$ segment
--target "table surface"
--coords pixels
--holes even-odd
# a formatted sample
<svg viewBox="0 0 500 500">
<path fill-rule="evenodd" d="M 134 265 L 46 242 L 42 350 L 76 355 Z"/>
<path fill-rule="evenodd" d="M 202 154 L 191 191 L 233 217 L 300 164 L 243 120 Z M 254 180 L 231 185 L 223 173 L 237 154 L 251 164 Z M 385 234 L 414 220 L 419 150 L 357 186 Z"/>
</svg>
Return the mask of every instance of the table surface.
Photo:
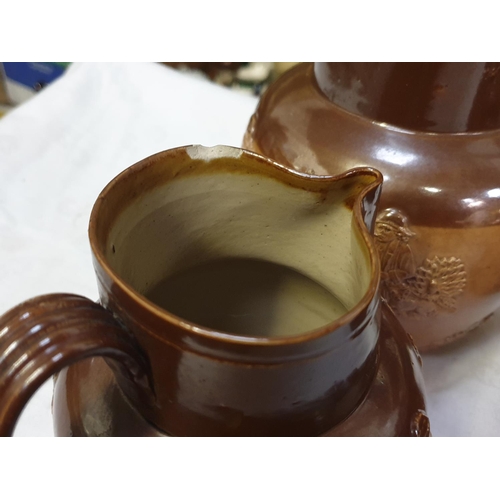
<svg viewBox="0 0 500 500">
<path fill-rule="evenodd" d="M 240 146 L 249 119 L 257 104 L 256 99 L 153 63 L 85 64 L 74 64 L 62 78 L 0 120 L 0 311 L 3 312 L 29 297 L 52 292 L 71 292 L 97 299 L 97 294 L 87 236 L 88 219 L 93 203 L 104 186 L 123 169 L 146 156 L 172 147 L 191 144 Z M 500 313 L 496 313 L 468 338 L 435 353 L 424 355 L 424 377 L 426 384 L 428 409 L 433 436 L 500 436 Z M 26 407 L 17 425 L 15 436 L 53 436 L 51 409 L 52 385 L 50 381 L 41 387 Z"/>
</svg>

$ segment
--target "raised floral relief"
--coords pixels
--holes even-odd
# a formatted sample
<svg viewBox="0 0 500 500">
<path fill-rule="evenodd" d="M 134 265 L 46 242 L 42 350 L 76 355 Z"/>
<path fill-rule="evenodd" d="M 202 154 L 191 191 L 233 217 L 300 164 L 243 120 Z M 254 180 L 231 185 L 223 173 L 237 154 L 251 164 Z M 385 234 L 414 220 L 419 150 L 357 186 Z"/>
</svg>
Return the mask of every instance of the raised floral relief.
<svg viewBox="0 0 500 500">
<path fill-rule="evenodd" d="M 456 310 L 456 299 L 463 292 L 466 282 L 466 272 L 462 260 L 456 257 L 439 257 L 427 258 L 417 267 L 409 242 L 417 235 L 409 228 L 408 219 L 401 212 L 395 209 L 386 209 L 378 215 L 375 231 L 376 243 L 380 254 L 382 273 L 382 295 L 397 313 L 412 317 L 432 316 L 439 312 L 452 312 Z"/>
</svg>

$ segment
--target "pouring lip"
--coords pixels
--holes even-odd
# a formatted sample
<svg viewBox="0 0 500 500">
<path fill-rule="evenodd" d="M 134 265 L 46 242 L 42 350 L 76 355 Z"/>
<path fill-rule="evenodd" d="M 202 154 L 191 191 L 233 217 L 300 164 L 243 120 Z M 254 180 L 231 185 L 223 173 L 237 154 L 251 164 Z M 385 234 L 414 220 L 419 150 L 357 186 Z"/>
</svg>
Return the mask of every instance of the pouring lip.
<svg viewBox="0 0 500 500">
<path fill-rule="evenodd" d="M 378 298 L 380 275 L 380 261 L 374 242 L 365 223 L 362 212 L 362 203 L 366 195 L 379 188 L 383 182 L 383 176 L 377 169 L 367 166 L 359 166 L 337 175 L 318 175 L 297 171 L 282 165 L 269 158 L 245 149 L 219 145 L 209 148 L 198 145 L 188 145 L 165 150 L 142 159 L 116 175 L 103 189 L 95 202 L 91 212 L 88 231 L 91 249 L 96 262 L 125 296 L 157 319 L 173 325 L 185 331 L 208 341 L 220 341 L 230 344 L 244 346 L 290 346 L 320 339 L 343 327 L 355 322 L 357 318 L 369 309 L 372 302 Z M 211 159 L 230 158 L 245 156 L 265 164 L 267 169 L 259 173 L 282 180 L 286 177 L 287 184 L 298 188 L 300 182 L 317 184 L 318 190 L 340 180 L 364 175 L 373 176 L 373 180 L 357 195 L 353 205 L 353 221 L 360 233 L 369 255 L 370 269 L 370 276 L 368 289 L 358 303 L 342 316 L 323 326 L 295 336 L 271 338 L 254 336 L 243 336 L 208 328 L 186 320 L 167 311 L 156 305 L 132 287 L 112 268 L 104 254 L 106 239 L 98 236 L 98 225 L 101 218 L 107 196 L 121 184 L 149 166 L 167 158 L 182 154 L 189 154 L 203 147 L 205 151 L 216 155 Z M 116 210 L 108 225 L 111 226 L 126 205 Z"/>
</svg>

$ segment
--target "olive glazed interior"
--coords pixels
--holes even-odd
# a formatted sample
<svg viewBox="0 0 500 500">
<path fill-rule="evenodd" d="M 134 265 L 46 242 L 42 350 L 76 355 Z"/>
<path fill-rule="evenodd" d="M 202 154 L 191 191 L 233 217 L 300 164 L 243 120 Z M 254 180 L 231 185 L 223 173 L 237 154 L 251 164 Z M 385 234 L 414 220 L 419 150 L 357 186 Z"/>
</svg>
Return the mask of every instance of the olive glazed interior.
<svg viewBox="0 0 500 500">
<path fill-rule="evenodd" d="M 113 198 L 122 205 L 126 204 L 110 226 L 102 251 L 112 270 L 136 291 L 143 295 L 171 275 L 207 262 L 230 258 L 261 260 L 289 267 L 321 285 L 340 301 L 347 311 L 360 302 L 368 290 L 372 271 L 368 252 L 357 231 L 353 231 L 353 212 L 348 200 L 363 186 L 348 178 L 343 180 L 342 188 L 317 179 L 302 179 L 295 185 L 277 169 L 263 170 L 258 157 L 245 163 L 245 170 L 234 169 L 234 160 L 241 156 L 242 150 L 226 147 L 204 148 L 200 146 L 187 147 L 187 153 L 177 160 L 174 168 L 165 169 L 161 163 L 147 167 L 157 170 L 157 181 L 141 188 L 140 193 L 135 194 L 131 186 L 123 185 L 116 186 L 129 191 Z M 278 301 L 283 290 L 279 288 L 273 300 Z M 338 318 L 332 315 L 325 324 Z M 253 336 L 262 336 L 258 330 Z"/>
</svg>

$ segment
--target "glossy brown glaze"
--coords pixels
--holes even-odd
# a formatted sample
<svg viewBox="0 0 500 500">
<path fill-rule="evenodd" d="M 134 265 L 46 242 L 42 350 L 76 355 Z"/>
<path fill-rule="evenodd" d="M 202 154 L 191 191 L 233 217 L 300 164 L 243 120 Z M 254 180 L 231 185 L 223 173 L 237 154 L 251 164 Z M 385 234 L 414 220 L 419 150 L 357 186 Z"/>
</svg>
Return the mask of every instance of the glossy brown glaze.
<svg viewBox="0 0 500 500">
<path fill-rule="evenodd" d="M 425 410 L 425 401 L 423 395 L 424 384 L 421 370 L 422 360 L 410 336 L 405 332 L 389 307 L 384 303 L 382 309 L 382 324 L 379 351 L 379 368 L 375 379 L 365 400 L 348 418 L 325 434 L 329 436 L 385 436 L 430 437 L 430 423 Z"/>
<path fill-rule="evenodd" d="M 383 317 L 378 350 L 379 361 L 376 375 L 364 400 L 347 419 L 325 432 L 323 436 L 404 436 L 425 437 L 430 435 L 429 421 L 426 415 L 419 356 L 411 341 L 387 306 L 382 306 Z M 59 436 L 91 437 L 98 436 L 169 436 L 144 419 L 130 404 L 120 390 L 112 371 L 102 359 L 94 358 L 74 365 L 59 374 L 54 388 L 55 434 Z"/>
<path fill-rule="evenodd" d="M 268 156 L 285 165 L 322 175 L 340 173 L 363 164 L 378 168 L 384 174 L 384 189 L 375 233 L 382 260 L 382 292 L 421 350 L 432 349 L 464 335 L 500 306 L 500 268 L 496 248 L 500 235 L 500 190 L 498 186 L 498 170 L 500 159 L 499 99 L 500 99 L 499 63 L 450 64 L 438 63 L 407 64 L 385 63 L 306 63 L 293 68 L 268 89 L 249 125 L 244 141 L 244 147 Z"/>
<path fill-rule="evenodd" d="M 27 398 L 43 380 L 63 367 L 90 355 L 110 357 L 107 365 L 95 359 L 75 365 L 58 377 L 54 406 L 57 433 L 65 435 L 149 435 L 154 428 L 168 435 L 322 435 L 353 415 L 376 381 L 381 359 L 394 359 L 383 372 L 397 374 L 400 394 L 404 385 L 410 397 L 396 406 L 403 412 L 400 428 L 411 428 L 415 411 L 407 411 L 407 404 L 416 411 L 425 411 L 418 375 L 408 354 L 400 355 L 412 345 L 406 336 L 396 341 L 401 348 L 395 357 L 380 356 L 379 334 L 381 317 L 379 286 L 380 271 L 378 254 L 371 237 L 382 177 L 373 169 L 358 169 L 333 177 L 316 177 L 295 173 L 263 157 L 231 148 L 208 149 L 188 147 L 167 151 L 141 161 L 118 176 L 101 193 L 92 212 L 89 233 L 102 307 L 80 297 L 60 296 L 38 299 L 19 306 L 0 320 L 0 334 L 6 339 L 5 352 L 16 351 L 15 367 L 28 359 L 36 374 L 9 378 L 12 365 L 10 358 L 0 364 L 0 383 L 8 402 L 21 388 L 24 395 L 7 407 L 4 433 L 11 432 L 16 419 Z M 118 236 L 136 227 L 135 217 L 152 202 L 159 187 L 175 185 L 174 194 L 191 179 L 203 176 L 201 186 L 220 171 L 232 178 L 239 175 L 237 186 L 251 185 L 252 193 L 259 195 L 270 178 L 274 194 L 285 193 L 287 204 L 301 194 L 314 203 L 304 205 L 307 213 L 319 214 L 333 202 L 337 212 L 349 213 L 344 238 L 351 243 L 351 252 L 360 251 L 356 269 L 357 279 L 366 281 L 366 292 L 347 314 L 321 328 L 294 337 L 268 338 L 257 335 L 244 337 L 208 329 L 172 315 L 149 301 L 130 284 L 132 273 L 124 280 L 119 271 L 119 257 L 128 250 Z M 135 271 L 141 262 L 135 261 L 121 271 Z M 318 251 L 306 253 L 307 259 L 319 259 Z M 321 235 L 317 234 L 317 241 L 311 241 L 318 250 Z M 49 338 L 49 358 L 43 347 Z M 36 349 L 30 350 L 31 338 L 35 339 Z M 169 192 L 161 191 L 160 204 Z M 112 367 L 113 384 L 106 366 Z M 154 225 L 156 215 L 145 221 Z M 165 242 L 176 241 L 172 233 Z M 94 413 L 88 414 L 89 405 L 95 407 Z M 293 228 L 298 238 L 304 233 Z M 203 201 L 209 195 L 203 188 Z M 362 271 L 365 261 L 369 272 Z"/>
</svg>

